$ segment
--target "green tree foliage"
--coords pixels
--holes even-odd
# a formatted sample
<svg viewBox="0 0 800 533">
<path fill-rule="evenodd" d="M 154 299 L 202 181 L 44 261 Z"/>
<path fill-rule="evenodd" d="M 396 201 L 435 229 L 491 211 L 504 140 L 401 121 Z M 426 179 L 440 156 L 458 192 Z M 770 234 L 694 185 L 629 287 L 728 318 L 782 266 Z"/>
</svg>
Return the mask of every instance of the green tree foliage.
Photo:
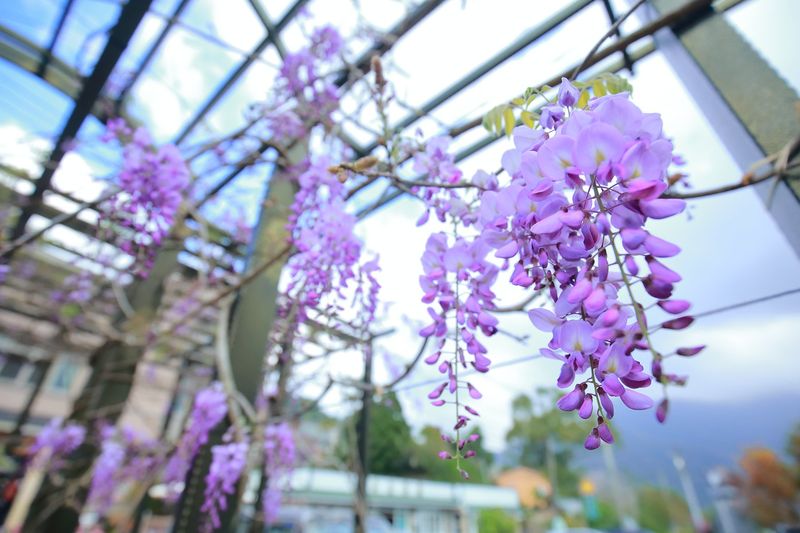
<svg viewBox="0 0 800 533">
<path fill-rule="evenodd" d="M 478 527 L 479 533 L 515 533 L 517 530 L 516 520 L 511 516 L 499 509 L 482 509 L 478 518 Z"/>
<path fill-rule="evenodd" d="M 570 466 L 574 447 L 583 442 L 589 430 L 587 426 L 577 421 L 572 417 L 554 407 L 555 392 L 544 389 L 538 389 L 536 397 L 536 403 L 527 396 L 521 395 L 516 397 L 512 403 L 513 424 L 506 436 L 511 459 L 518 464 L 534 468 L 547 474 L 553 465 L 556 472 L 558 493 L 563 496 L 577 496 L 578 473 Z"/>
<path fill-rule="evenodd" d="M 659 533 L 689 532 L 693 531 L 689 510 L 683 498 L 678 494 L 670 490 L 649 486 L 644 486 L 637 492 L 638 515 L 640 527 Z"/>
<path fill-rule="evenodd" d="M 368 468 L 370 473 L 400 476 L 416 473 L 416 469 L 412 463 L 414 455 L 414 443 L 409 426 L 405 419 L 395 393 L 389 393 L 376 400 L 371 404 L 368 441 L 369 445 Z M 337 449 L 337 456 L 347 464 L 351 464 L 356 448 L 355 428 L 358 412 L 345 420 Z"/>
</svg>

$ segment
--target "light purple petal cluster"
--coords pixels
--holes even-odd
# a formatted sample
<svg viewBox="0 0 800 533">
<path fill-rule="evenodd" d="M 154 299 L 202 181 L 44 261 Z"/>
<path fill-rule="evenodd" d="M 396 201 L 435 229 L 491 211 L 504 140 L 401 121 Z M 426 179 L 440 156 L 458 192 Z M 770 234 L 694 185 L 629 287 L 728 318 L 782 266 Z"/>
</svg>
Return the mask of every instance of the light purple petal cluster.
<svg viewBox="0 0 800 533">
<path fill-rule="evenodd" d="M 356 311 L 365 314 L 364 323 L 370 321 L 375 312 L 378 286 L 373 274 L 379 268 L 374 260 L 361 264 L 362 244 L 354 233 L 356 218 L 345 211 L 345 188 L 335 175 L 329 172 L 326 160 L 311 162 L 298 178 L 299 190 L 292 205 L 288 225 L 291 241 L 297 250 L 289 262 L 290 283 L 285 291 L 291 303 L 282 311 L 286 315 L 293 304 L 299 321 L 306 320 L 308 308 L 316 308 L 325 313 L 337 313 L 343 309 L 343 303 L 347 297 L 345 292 L 352 281 L 361 287 L 365 283 L 369 285 L 367 289 L 362 288 L 363 308 Z"/>
<path fill-rule="evenodd" d="M 220 527 L 220 512 L 226 510 L 228 505 L 228 498 L 236 492 L 237 485 L 244 472 L 247 462 L 247 455 L 250 443 L 246 440 L 241 442 L 233 442 L 211 447 L 212 461 L 205 479 L 204 501 L 201 507 L 201 512 L 208 514 L 208 522 L 205 530 L 215 530 Z"/>
<path fill-rule="evenodd" d="M 57 469 L 62 465 L 64 459 L 84 442 L 86 435 L 86 429 L 81 425 L 74 423 L 67 423 L 65 426 L 63 418 L 54 418 L 40 430 L 34 442 L 27 450 L 27 454 L 35 464 L 42 466 L 46 465 L 50 468 Z"/>
<path fill-rule="evenodd" d="M 278 512 L 280 508 L 282 492 L 288 482 L 288 477 L 295 465 L 296 459 L 296 451 L 293 433 L 290 425 L 285 422 L 274 424 L 266 426 L 264 434 L 264 472 L 266 483 L 262 497 L 262 508 L 266 524 L 272 524 L 277 520 Z"/>
<path fill-rule="evenodd" d="M 576 410 L 584 420 L 596 415 L 597 424 L 585 443 L 590 450 L 614 439 L 604 420 L 613 417 L 615 397 L 630 409 L 648 409 L 654 402 L 639 391 L 654 380 L 664 384 L 685 382 L 685 378 L 662 372 L 662 355 L 651 345 L 649 334 L 655 328 L 680 329 L 688 326 L 693 319 L 685 315 L 654 327 L 647 324 L 644 308 L 633 298 L 639 284 L 665 312 L 680 315 L 690 307 L 687 301 L 672 299 L 673 285 L 682 278 L 663 262 L 678 253 L 680 248 L 645 229 L 649 220 L 666 218 L 684 211 L 684 201 L 661 197 L 668 186 L 668 168 L 673 159 L 671 142 L 663 136 L 661 119 L 658 114 L 644 113 L 624 93 L 591 99 L 586 109 L 576 108 L 576 89 L 564 80 L 559 91 L 558 104 L 551 104 L 542 112 L 538 129 L 521 126 L 514 130 L 515 148 L 503 155 L 503 167 L 512 178 L 508 185 L 482 194 L 479 215 L 482 241 L 495 250 L 494 255 L 512 265 L 511 284 L 546 291 L 553 303 L 553 310 L 541 308 L 529 312 L 534 326 L 553 335 L 543 355 L 562 361 L 558 386 L 573 389 L 557 403 L 562 410 Z M 640 353 L 651 353 L 651 366 L 649 374 L 641 361 Z"/>
<path fill-rule="evenodd" d="M 102 219 L 108 221 L 121 250 L 136 258 L 136 272 L 145 276 L 149 271 L 156 251 L 168 234 L 177 214 L 184 193 L 190 182 L 190 175 L 187 167 L 177 148 L 171 144 L 155 146 L 146 130 L 140 127 L 133 131 L 118 120 L 110 121 L 104 139 L 116 138 L 124 145 L 123 163 L 117 184 L 121 191 L 100 206 Z"/>
<path fill-rule="evenodd" d="M 423 175 L 426 181 L 431 183 L 450 184 L 459 182 L 462 177 L 462 173 L 455 164 L 453 154 L 447 152 L 452 139 L 446 136 L 440 136 L 429 139 L 425 145 L 425 149 L 414 154 L 413 170 Z M 424 187 L 414 186 L 411 191 L 419 195 L 426 205 L 426 210 L 422 217 L 418 220 L 417 225 L 424 225 L 429 219 L 431 210 L 442 223 L 446 220 L 446 216 L 450 215 L 456 218 L 463 218 L 462 222 L 467 226 L 469 219 L 469 209 L 456 190 L 438 187 Z"/>
<path fill-rule="evenodd" d="M 226 396 L 221 384 L 217 382 L 199 391 L 195 396 L 194 402 L 188 425 L 181 438 L 174 452 L 168 460 L 164 469 L 164 481 L 168 484 L 184 481 L 189 468 L 201 447 L 208 442 L 209 433 L 224 419 L 228 411 Z"/>
<path fill-rule="evenodd" d="M 276 85 L 276 91 L 278 108 L 266 114 L 267 123 L 273 134 L 273 139 L 282 142 L 298 139 L 308 133 L 308 128 L 318 123 L 329 125 L 333 122 L 331 116 L 339 107 L 339 89 L 325 77 L 323 73 L 331 71 L 331 63 L 343 49 L 343 39 L 336 29 L 331 26 L 325 26 L 314 30 L 308 46 L 298 51 L 286 54 L 280 69 Z M 282 104 L 291 101 L 295 104 L 291 112 L 281 108 Z"/>
<path fill-rule="evenodd" d="M 481 373 L 488 372 L 491 362 L 487 355 L 487 350 L 478 336 L 493 336 L 497 330 L 498 320 L 493 314 L 495 295 L 491 288 L 498 276 L 498 267 L 486 259 L 490 247 L 480 239 L 469 240 L 462 238 L 448 239 L 446 233 L 433 233 L 428 239 L 422 261 L 424 274 L 420 276 L 420 285 L 424 292 L 422 302 L 429 304 L 428 313 L 432 321 L 419 332 L 421 336 L 438 338 L 434 351 L 424 361 L 430 365 L 438 365 L 439 372 L 444 375 L 444 380 L 427 395 L 433 406 L 443 406 L 449 402 L 442 397 L 446 391 L 453 398 L 456 405 L 456 441 L 450 441 L 458 447 L 456 454 L 459 458 L 469 458 L 469 451 L 461 452 L 470 440 L 461 440 L 459 434 L 472 418 L 480 414 L 465 401 L 467 395 L 472 401 L 481 398 L 481 394 L 473 384 L 459 378 L 459 369 L 466 370 L 471 367 Z M 466 396 L 459 397 L 459 392 L 465 392 Z M 466 414 L 461 412 L 462 406 Z"/>
<path fill-rule="evenodd" d="M 113 504 L 117 488 L 126 480 L 144 480 L 153 475 L 161 465 L 158 442 L 143 435 L 128 427 L 120 430 L 111 426 L 106 426 L 100 429 L 100 453 L 95 461 L 86 504 L 101 516 L 105 515 Z"/>
</svg>

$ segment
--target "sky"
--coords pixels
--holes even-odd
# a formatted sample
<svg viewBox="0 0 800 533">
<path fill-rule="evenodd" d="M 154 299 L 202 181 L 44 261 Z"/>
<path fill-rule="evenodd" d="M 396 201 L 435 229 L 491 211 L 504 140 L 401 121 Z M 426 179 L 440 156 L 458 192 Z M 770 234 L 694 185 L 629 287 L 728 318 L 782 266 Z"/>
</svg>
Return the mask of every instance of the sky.
<svg viewBox="0 0 800 533">
<path fill-rule="evenodd" d="M 659 234 L 680 245 L 684 252 L 668 263 L 684 277 L 675 295 L 692 301 L 698 313 L 800 287 L 800 261 L 755 193 L 748 189 L 694 201 L 684 215 L 653 225 Z M 655 335 L 659 348 L 702 343 L 709 347 L 699 358 L 670 362 L 669 370 L 690 375 L 689 386 L 672 391 L 673 397 L 718 404 L 735 394 L 738 399 L 756 402 L 770 394 L 793 391 L 800 377 L 800 366 L 791 363 L 798 356 L 800 293 L 700 319 L 689 330 Z M 265 36 L 245 1 L 194 0 L 158 55 L 133 88 L 133 111 L 161 142 L 171 140 L 231 68 Z M 508 1 L 501 10 L 490 0 L 449 0 L 396 45 L 384 62 L 399 99 L 417 106 L 562 6 L 559 2 L 545 2 L 531 13 L 529 0 Z M 412 359 L 421 341 L 416 333 L 427 317 L 418 284 L 419 259 L 433 224 L 420 229 L 414 225 L 423 207 L 407 197 L 378 212 L 357 228 L 367 250 L 381 257 L 382 299 L 388 304 L 378 329 L 393 327 L 397 332 L 379 342 L 379 354 L 386 352 L 396 365 Z M 408 130 L 421 129 L 426 136 L 480 113 L 577 62 L 605 30 L 605 15 L 599 3 L 586 9 L 561 29 L 519 54 Z M 633 100 L 645 111 L 662 113 L 666 131 L 687 163 L 684 169 L 696 190 L 737 181 L 741 173 L 666 60 L 657 52 L 635 65 Z M 522 314 L 502 317 L 502 329 L 529 337 L 524 344 L 499 334 L 489 341 L 490 355 L 499 368 L 472 381 L 485 394 L 478 406 L 488 449 L 499 450 L 511 422 L 509 403 L 515 395 L 554 385 L 558 364 L 532 357 L 548 340 Z M 0 60 L 0 160 L 36 170 L 36 159 L 46 152 L 70 109 L 67 98 Z M 800 91 L 800 35 L 793 26 L 800 12 L 800 4 L 791 0 L 750 0 L 726 16 L 795 89 Z M 243 108 L 269 91 L 279 58 L 270 47 L 210 114 L 209 126 L 191 134 L 188 143 L 200 142 L 213 133 L 232 131 L 243 122 Z M 101 0 L 76 0 L 76 17 L 55 52 L 87 73 L 103 46 L 99 33 L 116 19 L 113 5 Z M 66 158 L 56 177 L 57 187 L 88 197 L 98 194 L 101 183 L 86 176 L 103 177 L 113 172 L 116 155 L 96 146 L 100 127 L 93 119 L 80 131 L 83 144 Z M 0 6 L 0 20 L 38 42 L 45 42 L 60 2 L 22 0 Z M 450 425 L 453 413 L 430 407 L 424 400 L 430 385 L 403 390 L 400 397 L 410 423 L 417 429 L 426 424 Z M 136 65 L 175 1 L 159 1 L 123 58 L 124 65 Z M 333 23 L 346 34 L 355 29 L 351 0 L 315 1 L 308 8 L 315 20 Z M 240 177 L 226 193 L 226 198 L 246 199 L 245 212 L 252 221 L 264 186 L 264 167 Z M 463 174 L 496 169 L 511 141 L 502 139 L 463 162 Z M 361 2 L 365 21 L 386 30 L 403 12 L 401 2 Z M 333 368 L 342 375 L 358 376 L 362 364 L 357 353 L 339 355 Z M 332 413 L 342 413 L 355 406 L 336 391 L 322 405 Z M 404 388 L 437 376 L 431 369 L 419 367 L 407 378 Z M 290 50 L 302 44 L 302 26 L 290 24 L 285 39 Z M 500 305 L 511 305 L 526 298 L 515 290 L 499 289 Z M 387 381 L 391 372 L 382 355 L 376 369 L 376 381 Z M 458 150 L 486 134 L 476 130 L 453 143 Z M 276 20 L 287 2 L 268 2 L 265 7 Z M 392 120 L 402 119 L 406 111 L 397 105 L 389 109 Z M 228 43 L 225 47 L 210 44 L 199 32 Z M 348 132 L 364 143 L 369 137 L 353 128 Z M 225 200 L 217 203 L 214 214 L 225 214 Z M 368 191 L 360 201 L 364 204 L 378 193 Z M 347 111 L 354 108 L 352 99 L 342 102 Z M 639 23 L 632 19 L 623 28 L 632 29 Z M 78 239 L 65 230 L 63 239 Z M 531 361 L 501 366 L 528 357 Z M 375 118 L 366 110 L 364 120 Z"/>
</svg>

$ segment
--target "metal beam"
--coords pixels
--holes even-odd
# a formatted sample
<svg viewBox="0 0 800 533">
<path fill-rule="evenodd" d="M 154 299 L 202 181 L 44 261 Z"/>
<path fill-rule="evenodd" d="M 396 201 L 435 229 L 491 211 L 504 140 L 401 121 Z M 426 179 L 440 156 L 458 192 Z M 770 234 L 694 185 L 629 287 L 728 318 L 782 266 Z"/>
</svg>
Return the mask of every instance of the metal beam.
<svg viewBox="0 0 800 533">
<path fill-rule="evenodd" d="M 655 34 L 657 44 L 680 78 L 691 89 L 689 93 L 709 120 L 718 136 L 742 171 L 748 171 L 751 165 L 766 155 L 776 153 L 800 133 L 800 126 L 796 118 L 798 95 L 729 22 L 722 14 L 709 6 L 706 17 L 696 23 L 683 26 L 674 32 L 666 31 Z M 800 177 L 797 172 L 789 173 L 786 180 L 776 183 L 766 182 L 754 188 L 768 207 L 795 252 L 800 256 L 800 202 Z M 652 0 L 656 13 L 677 8 L 684 0 Z"/>
<path fill-rule="evenodd" d="M 153 59 L 166 37 L 178 20 L 178 19 L 190 0 L 181 0 L 176 7 L 172 15 L 166 22 L 164 27 L 159 35 L 148 50 L 138 67 L 133 73 L 115 100 L 114 107 L 115 111 L 119 113 L 129 92 Z"/>
<path fill-rule="evenodd" d="M 52 35 L 45 54 L 42 57 L 38 68 L 36 74 L 38 77 L 42 77 L 52 57 L 53 52 L 62 31 L 67 18 L 74 4 L 74 0 L 67 0 Z"/>
<path fill-rule="evenodd" d="M 268 32 L 266 36 L 240 64 L 232 71 L 219 88 L 206 102 L 189 122 L 185 125 L 183 129 L 176 138 L 174 142 L 178 144 L 184 141 L 196 126 L 204 119 L 207 114 L 246 71 L 250 66 L 267 47 L 267 46 L 275 41 L 275 37 L 285 28 L 295 15 L 309 0 L 297 0 L 285 15 L 274 27 L 274 32 Z M 276 48 L 280 51 L 282 47 Z"/>
<path fill-rule="evenodd" d="M 73 110 L 59 136 L 53 150 L 44 166 L 44 171 L 36 183 L 34 191 L 28 198 L 28 202 L 22 209 L 10 236 L 12 241 L 24 233 L 28 221 L 36 209 L 42 202 L 44 193 L 49 187 L 55 172 L 66 152 L 66 144 L 76 136 L 85 120 L 89 115 L 113 69 L 127 46 L 133 34 L 150 6 L 152 0 L 137 0 L 128 2 L 121 10 L 117 22 L 111 31 L 106 45 L 92 72 L 81 90 Z"/>
</svg>

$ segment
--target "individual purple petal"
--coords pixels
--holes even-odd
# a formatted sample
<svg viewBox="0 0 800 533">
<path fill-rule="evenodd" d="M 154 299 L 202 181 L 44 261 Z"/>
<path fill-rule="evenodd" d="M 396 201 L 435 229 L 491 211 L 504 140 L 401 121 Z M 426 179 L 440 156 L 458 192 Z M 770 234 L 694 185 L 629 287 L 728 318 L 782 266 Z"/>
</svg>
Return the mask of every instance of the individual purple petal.
<svg viewBox="0 0 800 533">
<path fill-rule="evenodd" d="M 534 326 L 538 329 L 545 332 L 552 332 L 554 328 L 562 324 L 564 320 L 558 319 L 553 312 L 545 308 L 538 308 L 527 311 L 529 318 Z"/>
<path fill-rule="evenodd" d="M 599 436 L 597 429 L 595 428 L 590 432 L 585 441 L 584 444 L 585 449 L 590 450 L 594 450 L 599 448 L 601 442 Z"/>
<path fill-rule="evenodd" d="M 684 329 L 688 327 L 694 322 L 694 318 L 691 316 L 683 316 L 664 322 L 662 325 L 663 328 L 673 330 L 679 330 Z"/>
<path fill-rule="evenodd" d="M 626 193 L 631 197 L 642 200 L 652 200 L 656 198 L 667 188 L 667 184 L 660 180 L 655 180 L 639 178 L 627 183 Z"/>
<path fill-rule="evenodd" d="M 679 300 L 675 299 L 673 300 L 662 300 L 657 303 L 662 309 L 668 313 L 673 314 L 679 314 L 684 312 L 689 309 L 691 305 L 689 301 L 683 300 Z"/>
<path fill-rule="evenodd" d="M 607 418 L 610 419 L 614 416 L 614 406 L 610 396 L 601 389 L 598 393 L 601 405 L 604 411 Z"/>
<path fill-rule="evenodd" d="M 649 397 L 641 393 L 631 390 L 626 390 L 620 397 L 623 403 L 629 408 L 635 410 L 643 410 L 651 408 L 653 405 L 653 400 Z"/>
<path fill-rule="evenodd" d="M 659 423 L 664 423 L 666 419 L 668 411 L 669 403 L 667 398 L 664 398 L 658 405 L 656 411 L 656 417 Z"/>
<path fill-rule="evenodd" d="M 437 363 L 441 355 L 441 351 L 436 351 L 430 355 L 424 360 L 426 364 L 433 365 Z"/>
<path fill-rule="evenodd" d="M 644 246 L 647 251 L 654 256 L 662 258 L 665 257 L 672 257 L 676 255 L 680 252 L 680 248 L 677 246 L 664 240 L 652 235 L 648 235 L 644 242 Z"/>
<path fill-rule="evenodd" d="M 571 364 L 566 363 L 561 366 L 559 375 L 557 379 L 557 386 L 560 388 L 565 388 L 571 385 L 574 379 L 575 375 L 574 369 L 573 369 Z"/>
<path fill-rule="evenodd" d="M 483 396 L 482 395 L 471 383 L 467 383 L 468 391 L 469 395 L 474 399 L 479 399 Z"/>
<path fill-rule="evenodd" d="M 654 219 L 661 219 L 670 217 L 681 212 L 685 209 L 686 203 L 684 200 L 676 199 L 667 199 L 662 198 L 653 200 L 641 200 L 639 204 L 641 211 L 647 216 Z"/>
<path fill-rule="evenodd" d="M 518 126 L 513 129 L 512 135 L 515 147 L 520 153 L 534 149 L 540 145 L 546 138 L 545 132 L 540 129 L 535 130 L 525 126 Z"/>
<path fill-rule="evenodd" d="M 617 376 L 613 374 L 607 374 L 604 379 L 602 385 L 605 391 L 609 394 L 613 396 L 620 396 L 624 393 L 626 389 L 619 380 Z"/>
<path fill-rule="evenodd" d="M 515 240 L 512 240 L 500 248 L 495 252 L 495 256 L 499 258 L 506 259 L 511 258 L 518 254 L 519 246 Z"/>
<path fill-rule="evenodd" d="M 543 234 L 552 233 L 560 230 L 564 225 L 561 219 L 561 212 L 558 212 L 539 221 L 531 227 L 531 232 L 535 234 Z"/>
<path fill-rule="evenodd" d="M 464 405 L 464 409 L 471 414 L 475 416 L 480 416 L 478 412 L 469 406 L 468 405 Z"/>
<path fill-rule="evenodd" d="M 614 440 L 613 434 L 608 426 L 605 422 L 601 422 L 597 427 L 598 435 L 602 440 L 609 444 L 613 444 Z"/>
<path fill-rule="evenodd" d="M 443 399 L 439 399 L 431 401 L 431 405 L 436 406 L 442 406 L 447 402 Z"/>
<path fill-rule="evenodd" d="M 428 394 L 428 398 L 433 400 L 439 398 L 442 394 L 444 390 L 447 386 L 449 382 L 445 382 L 440 385 L 434 389 Z"/>
<path fill-rule="evenodd" d="M 573 107 L 578 101 L 581 92 L 573 85 L 570 82 L 567 78 L 562 77 L 557 96 L 557 101 L 559 105 L 566 107 Z"/>
<path fill-rule="evenodd" d="M 563 411 L 571 411 L 576 409 L 583 403 L 585 396 L 584 390 L 580 386 L 576 386 L 572 391 L 561 398 L 556 402 L 556 406 Z"/>
<path fill-rule="evenodd" d="M 648 234 L 645 230 L 637 228 L 626 228 L 621 230 L 620 234 L 622 239 L 623 245 L 628 252 L 632 252 L 639 248 L 648 236 Z"/>
<path fill-rule="evenodd" d="M 661 281 L 669 283 L 675 283 L 681 281 L 681 276 L 676 272 L 666 266 L 651 256 L 647 256 L 646 259 L 647 263 L 653 277 Z"/>
<path fill-rule="evenodd" d="M 676 352 L 678 355 L 685 356 L 693 356 L 701 352 L 707 346 L 703 345 L 691 347 L 685 347 L 677 349 Z"/>
<path fill-rule="evenodd" d="M 567 298 L 567 301 L 571 303 L 577 303 L 581 302 L 588 297 L 592 290 L 592 284 L 590 280 L 585 277 L 578 280 L 574 285 Z"/>
<path fill-rule="evenodd" d="M 593 412 L 593 395 L 587 394 L 584 398 L 579 409 L 579 416 L 583 419 L 587 419 L 591 417 Z"/>
</svg>

